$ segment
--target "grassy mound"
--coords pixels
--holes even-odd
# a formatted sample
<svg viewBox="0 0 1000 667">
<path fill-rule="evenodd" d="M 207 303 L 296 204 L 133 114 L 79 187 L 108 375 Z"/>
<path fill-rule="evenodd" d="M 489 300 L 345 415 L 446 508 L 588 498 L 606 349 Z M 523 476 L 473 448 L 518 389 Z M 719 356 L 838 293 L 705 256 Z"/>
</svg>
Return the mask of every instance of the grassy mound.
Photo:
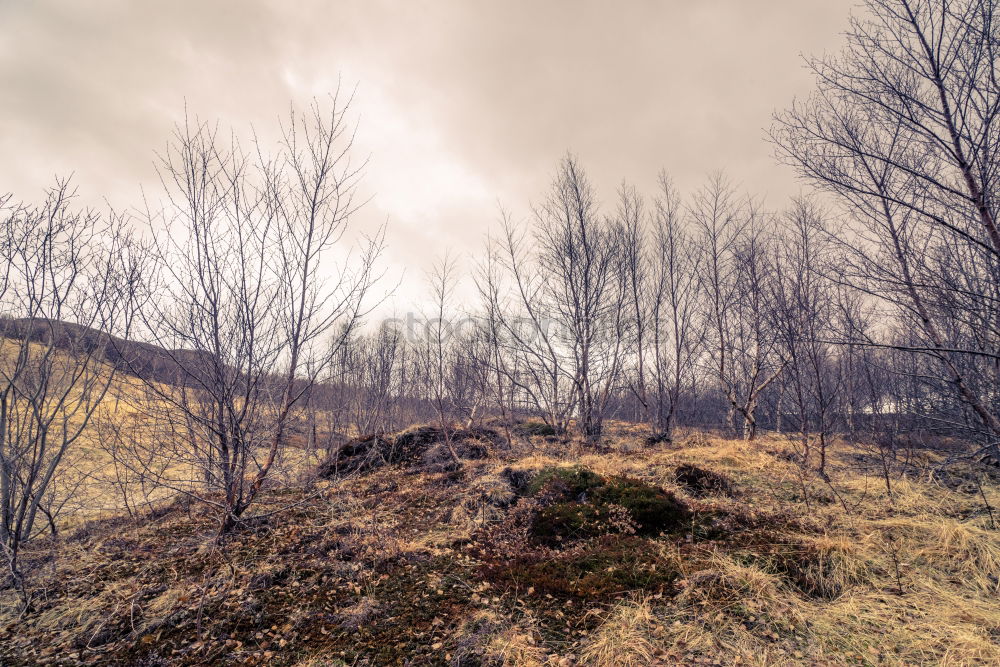
<svg viewBox="0 0 1000 667">
<path fill-rule="evenodd" d="M 514 424 L 513 430 L 519 435 L 527 437 L 535 436 L 542 437 L 549 437 L 557 435 L 556 429 L 552 426 L 542 421 L 536 420 L 528 420 Z"/>
<path fill-rule="evenodd" d="M 460 459 L 479 460 L 487 458 L 491 449 L 502 448 L 506 443 L 504 436 L 492 429 L 483 427 L 446 430 L 436 426 L 423 425 L 409 428 L 394 434 L 374 434 L 352 439 L 346 443 L 319 466 L 318 475 L 322 478 L 333 478 L 339 474 L 366 471 L 387 465 L 400 464 L 417 465 L 422 463 L 425 467 L 445 469 L 455 462 L 451 454 L 452 448 Z M 451 450 L 445 444 L 450 442 Z"/>
<path fill-rule="evenodd" d="M 677 467 L 675 472 L 677 483 L 685 488 L 692 496 L 699 497 L 707 495 L 717 495 L 734 496 L 734 489 L 730 480 L 723 474 L 691 464 L 685 464 Z"/>
<path fill-rule="evenodd" d="M 596 473 L 582 466 L 550 466 L 541 470 L 533 477 L 525 490 L 527 496 L 536 496 L 544 491 L 552 496 L 567 500 L 582 500 L 588 492 L 604 484 L 604 479 Z"/>
<path fill-rule="evenodd" d="M 671 493 L 642 481 L 623 476 L 603 477 L 584 467 L 546 467 L 528 484 L 527 495 L 539 500 L 542 506 L 536 514 L 530 532 L 537 542 L 552 546 L 568 541 L 618 533 L 648 536 L 677 530 L 690 520 L 691 514 L 687 507 Z"/>
</svg>

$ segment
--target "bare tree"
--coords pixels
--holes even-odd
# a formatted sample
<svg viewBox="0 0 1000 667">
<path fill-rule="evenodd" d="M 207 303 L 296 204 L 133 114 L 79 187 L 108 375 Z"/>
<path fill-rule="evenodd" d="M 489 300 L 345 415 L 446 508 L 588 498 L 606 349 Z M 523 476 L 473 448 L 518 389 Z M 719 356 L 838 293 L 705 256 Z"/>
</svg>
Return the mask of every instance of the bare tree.
<svg viewBox="0 0 1000 667">
<path fill-rule="evenodd" d="M 43 205 L 12 204 L 9 197 L 2 198 L 0 300 L 0 544 L 14 584 L 20 591 L 26 609 L 30 606 L 20 561 L 21 547 L 48 527 L 55 531 L 55 518 L 64 500 L 56 496 L 63 464 L 78 444 L 86 437 L 118 370 L 110 354 L 111 334 L 128 335 L 140 297 L 138 279 L 145 269 L 144 249 L 126 232 L 124 217 L 112 213 L 108 218 L 75 208 L 68 182 L 62 181 L 49 191 Z M 39 525 L 39 515 L 45 515 L 48 524 Z"/>
<path fill-rule="evenodd" d="M 387 327 L 381 327 L 374 334 L 356 339 L 355 344 L 346 349 L 352 350 L 351 372 L 342 388 L 355 398 L 341 397 L 338 402 L 352 407 L 354 431 L 359 434 L 386 432 L 399 425 L 399 420 L 393 415 L 393 407 L 403 388 L 400 383 L 400 372 L 405 352 L 402 334 Z"/>
<path fill-rule="evenodd" d="M 613 222 L 600 216 L 591 185 L 575 159 L 570 155 L 562 161 L 548 198 L 536 211 L 537 265 L 547 289 L 544 300 L 548 310 L 563 329 L 562 343 L 567 347 L 573 370 L 572 382 L 580 431 L 587 439 L 600 436 L 608 403 L 618 387 L 624 340 L 626 283 L 621 278 L 621 238 Z"/>
<path fill-rule="evenodd" d="M 504 311 L 505 303 L 501 294 L 501 285 L 503 278 L 498 269 L 497 248 L 491 244 L 487 246 L 485 261 L 480 264 L 476 276 L 476 283 L 482 308 L 479 327 L 482 340 L 482 355 L 480 359 L 484 374 L 484 401 L 491 402 L 499 415 L 506 432 L 508 444 L 512 441 L 509 426 L 516 408 L 516 398 L 519 391 L 520 378 L 512 368 L 515 364 L 508 340 L 513 337 L 505 330 L 512 318 Z"/>
<path fill-rule="evenodd" d="M 996 457 L 1000 429 L 998 413 L 998 303 L 1000 279 L 1000 234 L 996 218 L 1000 96 L 997 72 L 995 4 L 990 0 L 867 0 L 866 13 L 852 20 L 847 46 L 839 56 L 808 61 L 818 81 L 815 94 L 777 117 L 772 134 L 780 155 L 810 181 L 834 194 L 850 215 L 851 223 L 837 234 L 845 253 L 845 279 L 858 289 L 891 304 L 907 327 L 920 332 L 920 339 L 907 343 L 891 340 L 884 328 L 870 344 L 900 346 L 935 363 L 936 393 L 956 395 L 976 420 L 972 429 L 962 413 L 937 416 L 950 421 L 953 429 L 978 435 Z"/>
<path fill-rule="evenodd" d="M 798 197 L 786 214 L 784 243 L 775 263 L 775 276 L 771 283 L 773 326 L 779 337 L 778 352 L 789 377 L 803 449 L 803 462 L 809 464 L 813 441 L 818 445 L 818 473 L 825 476 L 827 448 L 833 429 L 841 383 L 834 352 L 834 286 L 823 273 L 827 261 L 820 236 L 824 222 L 823 213 L 813 200 Z"/>
<path fill-rule="evenodd" d="M 349 103 L 334 95 L 327 113 L 316 103 L 309 114 L 290 117 L 277 157 L 267 157 L 260 146 L 252 155 L 243 151 L 236 140 L 222 141 L 216 128 L 196 121 L 180 126 L 161 160 L 162 181 L 169 203 L 166 214 L 169 232 L 158 245 L 162 298 L 149 312 L 146 324 L 155 341 L 167 350 L 180 376 L 175 384 L 148 383 L 150 400 L 144 405 L 181 437 L 174 450 L 182 474 L 161 482 L 218 508 L 221 534 L 237 526 L 260 493 L 285 446 L 289 426 L 300 403 L 328 369 L 336 351 L 361 319 L 382 239 L 369 240 L 351 266 L 333 254 L 342 246 L 348 222 L 358 205 L 353 196 L 361 168 L 349 160 L 352 132 L 346 118 Z"/>
<path fill-rule="evenodd" d="M 438 425 L 444 436 L 444 443 L 455 464 L 460 464 L 460 460 L 452 442 L 452 423 L 454 414 L 456 389 L 451 372 L 454 368 L 454 335 L 451 306 L 455 285 L 455 261 L 447 254 L 433 266 L 428 278 L 434 311 L 427 321 L 420 347 L 423 374 L 429 396 L 436 414 Z"/>
<path fill-rule="evenodd" d="M 693 377 L 695 362 L 700 351 L 701 335 L 697 286 L 698 257 L 685 229 L 680 199 L 666 175 L 661 173 L 659 195 L 650 214 L 645 216 L 641 199 L 630 188 L 621 191 L 618 217 L 622 242 L 622 274 L 625 282 L 630 324 L 626 358 L 630 358 L 628 381 L 641 409 L 642 419 L 650 424 L 652 441 L 671 441 L 682 390 Z"/>
<path fill-rule="evenodd" d="M 628 286 L 624 272 L 623 241 L 624 225 L 599 213 L 590 183 L 572 155 L 562 160 L 546 200 L 534 210 L 535 230 L 530 237 L 518 232 L 504 213 L 504 236 L 490 247 L 484 269 L 480 272 L 479 287 L 488 321 L 485 327 L 499 352 L 492 365 L 495 372 L 503 376 L 515 395 L 522 395 L 558 433 L 564 433 L 573 416 L 581 433 L 588 439 L 599 438 L 609 406 L 621 386 L 621 375 L 629 317 L 626 308 Z"/>
<path fill-rule="evenodd" d="M 656 260 L 649 257 L 647 222 L 643 199 L 633 187 L 623 184 L 619 190 L 619 202 L 615 220 L 620 241 L 620 262 L 618 270 L 625 297 L 624 329 L 623 378 L 640 406 L 639 420 L 650 424 L 653 439 L 659 439 L 659 425 L 654 406 L 660 393 L 650 388 L 652 371 L 650 357 L 656 358 L 657 347 L 650 348 L 651 331 L 657 331 L 654 311 L 658 303 L 651 273 L 655 270 Z"/>
<path fill-rule="evenodd" d="M 692 200 L 690 212 L 694 227 L 698 232 L 697 242 L 703 254 L 700 262 L 702 290 L 708 337 L 707 349 L 723 393 L 730 406 L 731 423 L 738 434 L 749 441 L 755 438 L 757 429 L 756 411 L 761 394 L 782 372 L 783 366 L 776 354 L 776 337 L 769 321 L 768 282 L 773 274 L 771 263 L 772 244 L 765 215 L 751 199 L 740 198 L 719 173 Z"/>
<path fill-rule="evenodd" d="M 477 281 L 492 344 L 495 348 L 493 371 L 496 375 L 498 400 L 510 405 L 512 410 L 523 406 L 538 414 L 558 433 L 565 433 L 573 409 L 572 372 L 561 345 L 557 324 L 548 309 L 547 294 L 548 285 L 541 274 L 534 269 L 533 256 L 528 249 L 528 240 L 514 226 L 505 211 L 502 215 L 503 235 L 488 246 L 486 261 Z"/>
<path fill-rule="evenodd" d="M 672 439 L 683 388 L 694 380 L 695 369 L 701 352 L 704 335 L 704 322 L 699 304 L 698 281 L 700 256 L 684 226 L 680 199 L 664 173 L 660 176 L 660 195 L 656 201 L 654 217 L 653 324 L 654 375 L 656 387 L 654 421 L 657 438 L 668 441 Z"/>
<path fill-rule="evenodd" d="M 489 397 L 494 394 L 492 368 L 493 350 L 490 344 L 491 339 L 483 318 L 465 314 L 453 325 L 452 358 L 449 383 L 455 417 L 461 419 L 468 428 L 487 415 Z"/>
</svg>

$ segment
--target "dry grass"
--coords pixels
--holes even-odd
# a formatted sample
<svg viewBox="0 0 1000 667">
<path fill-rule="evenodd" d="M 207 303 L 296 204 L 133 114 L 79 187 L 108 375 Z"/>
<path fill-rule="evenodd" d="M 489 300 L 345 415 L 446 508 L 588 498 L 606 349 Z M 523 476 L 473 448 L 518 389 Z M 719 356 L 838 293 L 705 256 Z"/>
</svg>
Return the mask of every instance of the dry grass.
<svg viewBox="0 0 1000 667">
<path fill-rule="evenodd" d="M 549 657 L 541 641 L 537 629 L 529 619 L 506 628 L 490 638 L 483 653 L 483 662 L 487 664 L 493 663 L 507 667 L 535 667 L 545 664 Z"/>
<path fill-rule="evenodd" d="M 582 651 L 583 663 L 597 667 L 643 667 L 651 664 L 654 660 L 655 651 L 654 638 L 650 636 L 655 621 L 648 598 L 620 602 L 612 611 Z"/>
<path fill-rule="evenodd" d="M 787 612 L 787 605 L 782 602 L 787 597 L 780 591 L 778 578 L 754 565 L 745 565 L 724 554 L 714 553 L 706 560 L 707 567 L 696 571 L 680 582 L 682 589 L 676 599 L 678 603 L 710 613 L 717 617 L 721 613 L 739 614 L 756 613 L 776 616 Z"/>
<path fill-rule="evenodd" d="M 802 542 L 804 558 L 798 568 L 799 579 L 796 583 L 810 593 L 825 599 L 834 599 L 857 586 L 873 580 L 876 572 L 865 548 L 867 538 L 825 534 L 805 537 Z"/>
<path fill-rule="evenodd" d="M 672 446 L 637 449 L 638 434 L 624 428 L 610 454 L 595 454 L 579 446 L 561 454 L 554 444 L 533 440 L 527 455 L 468 464 L 462 479 L 392 467 L 318 486 L 323 495 L 260 533 L 241 534 L 226 552 L 205 547 L 211 524 L 197 512 L 177 510 L 161 519 L 128 527 L 97 527 L 80 541 L 66 540 L 43 606 L 27 619 L 17 620 L 7 593 L 0 593 L 0 663 L 41 662 L 41 646 L 69 646 L 84 661 L 93 656 L 127 662 L 157 658 L 173 663 L 380 664 L 517 665 L 671 665 L 678 664 L 821 665 L 1000 664 L 1000 531 L 992 529 L 980 494 L 938 482 L 928 471 L 941 460 L 935 452 L 918 453 L 927 470 L 911 467 L 894 471 L 891 494 L 875 469 L 866 471 L 843 442 L 831 451 L 830 484 L 802 471 L 790 455 L 796 444 L 772 435 L 753 444 L 692 432 Z M 625 475 L 664 487 L 688 503 L 695 517 L 689 529 L 641 540 L 647 561 L 676 574 L 668 586 L 647 576 L 600 596 L 546 594 L 540 584 L 491 580 L 483 572 L 500 557 L 481 542 L 484 528 L 494 527 L 503 538 L 507 519 L 521 502 L 506 470 L 528 473 L 550 466 L 583 465 L 604 476 Z M 690 463 L 727 476 L 736 488 L 734 495 L 693 497 L 675 483 L 677 466 Z M 567 554 L 587 555 L 588 543 L 549 553 L 515 545 L 512 554 L 580 565 Z M 992 503 L 999 498 L 997 483 L 984 480 L 984 491 Z M 289 635 L 280 634 L 289 618 L 299 619 Z M 602 562 L 609 578 L 623 568 Z M 199 604 L 203 607 L 200 635 L 195 630 Z"/>
</svg>

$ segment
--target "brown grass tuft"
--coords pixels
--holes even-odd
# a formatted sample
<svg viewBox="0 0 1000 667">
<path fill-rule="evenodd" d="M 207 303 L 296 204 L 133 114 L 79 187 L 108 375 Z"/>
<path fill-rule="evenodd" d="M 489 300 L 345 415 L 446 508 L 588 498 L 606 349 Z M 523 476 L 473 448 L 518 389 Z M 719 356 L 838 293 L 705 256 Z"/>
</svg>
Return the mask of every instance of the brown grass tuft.
<svg viewBox="0 0 1000 667">
<path fill-rule="evenodd" d="M 597 667 L 644 667 L 653 663 L 655 646 L 651 633 L 655 619 L 648 598 L 639 598 L 635 600 L 622 601 L 614 608 L 591 639 L 585 646 L 582 653 L 583 663 Z"/>
</svg>

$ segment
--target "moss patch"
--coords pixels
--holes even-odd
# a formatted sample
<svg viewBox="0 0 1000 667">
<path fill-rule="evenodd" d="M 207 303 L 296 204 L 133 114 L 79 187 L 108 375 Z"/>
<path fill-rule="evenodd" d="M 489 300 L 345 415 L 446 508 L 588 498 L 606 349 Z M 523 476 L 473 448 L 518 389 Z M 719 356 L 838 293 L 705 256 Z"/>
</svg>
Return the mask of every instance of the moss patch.
<svg viewBox="0 0 1000 667">
<path fill-rule="evenodd" d="M 539 420 L 529 420 L 515 424 L 513 430 L 520 435 L 525 436 L 553 436 L 557 435 L 556 429 L 551 425 Z"/>
<path fill-rule="evenodd" d="M 555 467 L 543 468 L 528 484 L 525 493 L 529 496 L 537 496 L 544 491 L 546 495 L 566 501 L 582 500 L 588 492 L 605 484 L 604 478 L 583 466 Z"/>
<path fill-rule="evenodd" d="M 641 481 L 625 477 L 613 477 L 603 486 L 594 491 L 592 503 L 602 506 L 617 506 L 625 508 L 637 525 L 637 533 L 643 535 L 673 531 L 690 518 L 690 512 L 684 503 L 672 494 L 660 488 Z"/>
<path fill-rule="evenodd" d="M 586 468 L 577 466 L 545 468 L 527 486 L 527 495 L 537 498 L 542 506 L 535 516 L 530 533 L 537 542 L 553 546 L 572 540 L 618 533 L 643 535 L 647 536 L 676 530 L 689 520 L 691 514 L 685 504 L 667 491 L 639 480 L 626 477 L 603 477 Z"/>
<path fill-rule="evenodd" d="M 588 503 L 572 502 L 562 502 L 542 508 L 536 515 L 531 527 L 531 534 L 536 542 L 556 547 L 565 541 L 588 538 L 612 533 L 631 532 L 632 525 L 627 514 L 621 511 Z"/>
</svg>

